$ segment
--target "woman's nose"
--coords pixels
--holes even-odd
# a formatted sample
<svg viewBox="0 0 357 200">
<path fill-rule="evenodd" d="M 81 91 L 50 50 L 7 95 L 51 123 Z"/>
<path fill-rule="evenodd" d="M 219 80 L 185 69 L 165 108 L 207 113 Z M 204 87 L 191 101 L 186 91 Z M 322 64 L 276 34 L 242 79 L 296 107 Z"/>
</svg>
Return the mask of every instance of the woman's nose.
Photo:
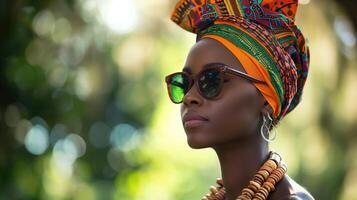
<svg viewBox="0 0 357 200">
<path fill-rule="evenodd" d="M 185 95 L 183 99 L 183 103 L 187 106 L 189 106 L 191 104 L 195 104 L 199 105 L 202 104 L 203 100 L 203 98 L 199 93 L 197 89 L 197 88 L 196 84 L 194 84 Z"/>
</svg>

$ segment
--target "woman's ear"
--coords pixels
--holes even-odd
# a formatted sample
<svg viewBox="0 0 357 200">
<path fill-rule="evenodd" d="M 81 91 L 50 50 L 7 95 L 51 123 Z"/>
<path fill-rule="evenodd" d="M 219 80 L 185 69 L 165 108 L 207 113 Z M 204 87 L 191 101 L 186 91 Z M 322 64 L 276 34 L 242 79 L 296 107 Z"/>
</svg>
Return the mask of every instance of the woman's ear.
<svg viewBox="0 0 357 200">
<path fill-rule="evenodd" d="M 273 111 L 272 107 L 270 105 L 266 100 L 265 102 L 261 112 L 264 113 L 270 113 L 268 114 L 272 115 Z"/>
</svg>

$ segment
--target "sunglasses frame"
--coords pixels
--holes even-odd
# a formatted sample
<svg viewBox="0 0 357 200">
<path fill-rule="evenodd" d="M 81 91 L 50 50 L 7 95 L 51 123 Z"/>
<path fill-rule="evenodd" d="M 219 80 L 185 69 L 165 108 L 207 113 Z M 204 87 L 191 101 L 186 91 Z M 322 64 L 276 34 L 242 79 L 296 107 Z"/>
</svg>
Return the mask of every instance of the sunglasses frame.
<svg viewBox="0 0 357 200">
<path fill-rule="evenodd" d="M 169 82 L 171 78 L 178 74 L 184 74 L 188 76 L 189 77 L 189 81 L 188 92 L 193 86 L 196 82 L 196 86 L 200 95 L 206 99 L 213 99 L 218 96 L 221 92 L 223 86 L 224 78 L 221 78 L 220 79 L 219 87 L 218 88 L 217 95 L 216 95 L 212 97 L 206 97 L 201 91 L 197 81 L 202 74 L 208 70 L 217 69 L 222 77 L 223 77 L 227 74 L 226 73 L 241 77 L 253 82 L 256 83 L 266 84 L 266 82 L 262 80 L 257 79 L 245 73 L 231 67 L 227 65 L 219 63 L 212 63 L 211 66 L 206 67 L 199 72 L 199 73 L 194 76 L 184 71 L 180 72 L 177 72 L 170 74 L 165 77 L 165 81 L 167 85 L 167 89 L 170 99 L 173 103 L 178 104 L 182 103 L 184 98 L 179 102 L 175 102 L 172 97 L 170 93 L 170 84 Z"/>
</svg>

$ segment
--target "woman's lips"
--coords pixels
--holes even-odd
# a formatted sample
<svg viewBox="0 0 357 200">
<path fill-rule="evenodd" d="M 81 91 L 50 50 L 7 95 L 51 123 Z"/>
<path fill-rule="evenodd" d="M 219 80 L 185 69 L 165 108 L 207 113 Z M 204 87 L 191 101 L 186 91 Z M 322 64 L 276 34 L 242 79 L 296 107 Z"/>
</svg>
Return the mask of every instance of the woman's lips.
<svg viewBox="0 0 357 200">
<path fill-rule="evenodd" d="M 195 119 L 193 120 L 189 120 L 184 122 L 184 126 L 187 128 L 191 128 L 199 126 L 208 121 L 206 120 L 199 120 Z"/>
<path fill-rule="evenodd" d="M 188 128 L 195 127 L 199 126 L 208 121 L 208 119 L 197 114 L 197 113 L 190 111 L 186 113 L 183 118 L 184 124 L 185 127 Z"/>
</svg>

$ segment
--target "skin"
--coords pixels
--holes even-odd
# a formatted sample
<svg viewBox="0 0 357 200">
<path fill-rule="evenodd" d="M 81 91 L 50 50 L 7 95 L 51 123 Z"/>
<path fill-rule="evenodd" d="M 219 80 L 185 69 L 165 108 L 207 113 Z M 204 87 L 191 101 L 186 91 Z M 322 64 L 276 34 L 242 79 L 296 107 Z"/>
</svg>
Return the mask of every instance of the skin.
<svg viewBox="0 0 357 200">
<path fill-rule="evenodd" d="M 189 111 L 194 112 L 208 119 L 199 126 L 187 128 L 184 125 L 188 144 L 192 148 L 197 149 L 210 147 L 214 149 L 218 157 L 220 164 L 222 178 L 224 182 L 226 190 L 226 200 L 235 200 L 242 190 L 248 183 L 266 160 L 268 156 L 269 151 L 267 142 L 261 137 L 260 130 L 262 122 L 262 113 L 268 112 L 272 115 L 272 109 L 252 82 L 240 77 L 232 75 L 228 75 L 219 96 L 212 100 L 204 99 L 198 92 L 195 84 L 184 97 L 183 103 L 181 105 L 181 118 Z M 238 59 L 227 49 L 217 41 L 208 38 L 204 38 L 194 44 L 187 57 L 183 71 L 195 75 L 204 68 L 204 66 L 210 63 L 222 63 L 244 72 L 245 71 Z M 307 191 L 286 175 L 277 185 L 274 192 L 270 193 L 268 199 L 273 200 L 296 199 L 313 199 Z"/>
</svg>

